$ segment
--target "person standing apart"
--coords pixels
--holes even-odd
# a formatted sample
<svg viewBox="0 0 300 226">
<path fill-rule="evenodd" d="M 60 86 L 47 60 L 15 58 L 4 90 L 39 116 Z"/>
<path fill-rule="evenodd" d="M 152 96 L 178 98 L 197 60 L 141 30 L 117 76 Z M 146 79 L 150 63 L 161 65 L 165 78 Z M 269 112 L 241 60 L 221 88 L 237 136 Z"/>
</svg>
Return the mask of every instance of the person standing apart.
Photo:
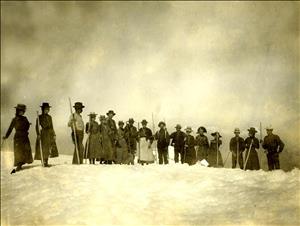
<svg viewBox="0 0 300 226">
<path fill-rule="evenodd" d="M 256 129 L 254 127 L 250 127 L 252 128 L 248 129 L 249 133 L 249 137 L 246 138 L 245 143 L 245 150 L 246 148 L 245 157 L 245 162 L 244 169 L 254 170 L 258 170 L 260 169 L 260 165 L 257 151 L 255 150 L 258 149 L 259 149 L 259 140 L 255 137 L 255 133 L 257 133 Z"/>
<path fill-rule="evenodd" d="M 232 153 L 232 168 L 236 168 L 237 162 L 238 161 L 240 169 L 243 169 L 244 165 L 243 164 L 243 152 L 245 149 L 245 143 L 244 139 L 240 137 L 240 129 L 238 128 L 237 127 L 234 131 L 235 137 L 231 138 L 229 146 L 230 146 L 230 150 Z"/>
<path fill-rule="evenodd" d="M 8 138 L 10 135 L 13 129 L 15 129 L 14 142 L 14 166 L 16 166 L 16 169 L 12 169 L 14 170 L 10 173 L 14 173 L 21 170 L 23 165 L 27 163 L 28 164 L 32 163 L 33 161 L 32 153 L 29 139 L 28 134 L 29 134 L 28 129 L 29 131 L 30 124 L 26 117 L 24 115 L 26 111 L 26 105 L 22 104 L 19 104 L 15 107 L 16 109 L 15 117 L 12 120 L 10 125 L 7 131 L 5 136 L 3 138 L 4 140 Z"/>
<path fill-rule="evenodd" d="M 86 107 L 80 102 L 76 102 L 73 107 L 74 107 L 75 111 L 70 117 L 68 124 L 69 127 L 71 127 L 72 131 L 71 135 L 72 137 L 73 142 L 75 146 L 73 157 L 72 164 L 82 164 L 83 162 L 83 156 L 84 148 L 83 144 L 84 132 L 84 123 L 81 114 L 83 112 L 83 108 Z M 77 146 L 79 158 L 79 163 L 78 160 L 76 148 Z M 77 142 L 77 144 L 75 144 L 75 139 Z M 74 129 L 75 126 L 75 131 Z M 76 135 L 76 140 L 75 138 Z M 74 124 L 74 128 L 73 126 Z"/>
<path fill-rule="evenodd" d="M 284 144 L 278 135 L 273 134 L 273 127 L 271 126 L 269 126 L 266 128 L 267 136 L 264 137 L 264 142 L 263 140 L 262 146 L 266 151 L 265 150 L 267 157 L 268 163 L 268 167 L 270 171 L 276 169 L 280 169 L 279 154 L 280 153 L 282 152 L 284 148 Z"/>
<path fill-rule="evenodd" d="M 155 135 L 155 139 L 157 140 L 157 145 L 159 161 L 159 164 L 168 164 L 168 146 L 170 142 L 170 139 L 169 134 L 166 129 L 166 125 L 165 122 L 161 122 L 163 121 L 159 122 L 158 127 L 160 128 L 159 131 L 157 131 Z"/>
<path fill-rule="evenodd" d="M 180 155 L 180 160 L 183 165 L 184 161 L 184 146 L 186 134 L 182 131 L 181 132 L 181 128 L 182 128 L 180 124 L 177 124 L 175 128 L 177 130 L 171 134 L 170 137 L 171 142 L 171 146 L 174 146 L 174 157 L 175 163 L 178 163 L 179 161 L 179 157 Z"/>
<path fill-rule="evenodd" d="M 47 104 L 46 102 L 41 105 L 42 114 L 37 117 L 39 117 L 36 121 L 36 134 L 37 132 L 36 148 L 34 160 L 41 160 L 41 149 L 39 148 L 42 148 L 42 152 L 43 156 L 44 164 L 45 167 L 49 167 L 48 160 L 49 158 L 58 157 L 58 151 L 56 143 L 56 135 L 53 126 L 52 118 L 49 114 L 49 112 L 51 107 L 48 102 Z M 38 128 L 41 127 L 41 130 Z"/>
</svg>

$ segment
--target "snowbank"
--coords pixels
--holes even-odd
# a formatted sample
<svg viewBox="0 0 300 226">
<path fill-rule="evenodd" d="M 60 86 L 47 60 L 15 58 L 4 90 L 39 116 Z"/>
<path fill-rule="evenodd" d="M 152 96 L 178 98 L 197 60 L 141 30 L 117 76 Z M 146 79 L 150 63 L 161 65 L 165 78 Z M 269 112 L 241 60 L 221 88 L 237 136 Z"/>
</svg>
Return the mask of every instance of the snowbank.
<svg viewBox="0 0 300 226">
<path fill-rule="evenodd" d="M 167 166 L 151 165 L 145 166 L 105 165 L 70 165 L 71 156 L 61 156 L 56 159 L 51 159 L 51 163 L 56 165 L 50 168 L 41 168 L 39 162 L 29 165 L 22 171 L 13 175 L 9 175 L 14 157 L 11 152 L 1 152 L 1 225 L 14 225 L 18 224 L 31 225 L 68 225 L 72 224 L 81 225 L 110 225 L 114 224 L 123 225 L 164 225 L 168 224 L 179 225 L 300 225 L 300 212 L 299 169 L 286 173 L 282 171 L 269 172 L 261 171 L 242 171 L 238 169 L 219 169 L 207 168 L 197 165 L 190 167 L 186 165 L 174 164 Z"/>
</svg>

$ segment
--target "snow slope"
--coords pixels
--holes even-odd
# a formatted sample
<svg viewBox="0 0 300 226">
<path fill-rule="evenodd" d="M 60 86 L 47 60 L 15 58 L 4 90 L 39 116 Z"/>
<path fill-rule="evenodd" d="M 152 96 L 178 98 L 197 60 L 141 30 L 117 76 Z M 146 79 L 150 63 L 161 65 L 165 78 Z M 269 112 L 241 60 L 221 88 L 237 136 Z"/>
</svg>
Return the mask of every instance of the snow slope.
<svg viewBox="0 0 300 226">
<path fill-rule="evenodd" d="M 147 166 L 103 165 L 71 165 L 71 156 L 61 156 L 50 161 L 54 166 L 50 168 L 41 168 L 40 163 L 36 161 L 17 174 L 9 175 L 13 161 L 13 153 L 1 151 L 1 225 L 14 225 L 18 224 L 29 225 L 110 225 L 164 225 L 168 224 L 179 225 L 300 225 L 300 215 L 299 168 L 287 173 L 280 170 L 275 172 L 255 171 L 244 171 L 236 169 L 220 169 L 206 168 L 199 165 L 192 166 L 172 164 L 168 166 L 151 165 Z"/>
</svg>

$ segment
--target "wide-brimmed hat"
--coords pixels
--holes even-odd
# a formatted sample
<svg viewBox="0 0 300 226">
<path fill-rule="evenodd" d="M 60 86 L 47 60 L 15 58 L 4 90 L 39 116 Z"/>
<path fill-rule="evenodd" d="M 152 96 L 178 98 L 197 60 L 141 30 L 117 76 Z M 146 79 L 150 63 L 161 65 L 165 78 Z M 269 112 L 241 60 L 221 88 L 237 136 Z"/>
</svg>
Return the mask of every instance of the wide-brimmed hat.
<svg viewBox="0 0 300 226">
<path fill-rule="evenodd" d="M 82 103 L 83 102 L 76 102 L 73 107 L 76 109 L 81 109 L 85 107 Z"/>
<path fill-rule="evenodd" d="M 215 131 L 217 132 L 211 133 L 212 136 L 216 136 L 218 134 L 219 137 L 222 137 L 219 132 Z"/>
<path fill-rule="evenodd" d="M 272 131 L 273 130 L 273 126 L 272 125 L 268 125 L 265 129 L 267 130 L 271 130 Z"/>
<path fill-rule="evenodd" d="M 207 133 L 207 131 L 205 127 L 201 126 L 200 126 L 197 131 L 197 133 L 200 133 L 200 129 L 201 130 L 205 133 Z"/>
<path fill-rule="evenodd" d="M 251 128 L 247 130 L 251 133 L 257 133 L 256 129 L 253 127 L 249 127 Z"/>
<path fill-rule="evenodd" d="M 107 115 L 111 114 L 116 115 L 116 114 L 113 110 L 109 110 L 106 114 Z"/>
<path fill-rule="evenodd" d="M 187 126 L 185 129 L 186 132 L 192 132 L 193 131 L 192 128 L 193 127 Z"/>
<path fill-rule="evenodd" d="M 52 107 L 48 104 L 50 103 L 45 102 L 44 101 L 40 107 L 43 109 L 44 108 L 50 108 Z"/>
<path fill-rule="evenodd" d="M 105 120 L 106 119 L 105 115 L 100 115 L 99 118 L 101 120 Z"/>
<path fill-rule="evenodd" d="M 141 122 L 142 125 L 145 124 L 149 123 L 146 121 L 148 120 L 143 119 Z"/>
<path fill-rule="evenodd" d="M 129 118 L 128 122 L 133 123 L 135 122 L 133 118 Z"/>
<path fill-rule="evenodd" d="M 182 128 L 180 124 L 178 124 L 174 127 L 177 129 L 177 128 L 181 129 Z"/>
<path fill-rule="evenodd" d="M 26 105 L 22 104 L 16 104 L 18 105 L 14 107 L 19 110 L 24 110 L 25 112 L 26 108 Z"/>
<path fill-rule="evenodd" d="M 92 113 L 88 114 L 88 116 L 92 117 L 96 117 L 98 115 L 94 112 L 90 112 Z"/>
<path fill-rule="evenodd" d="M 122 121 L 119 121 L 118 124 L 119 125 L 123 125 L 126 124 Z"/>
<path fill-rule="evenodd" d="M 234 131 L 234 133 L 240 133 L 240 129 L 239 128 L 235 128 Z"/>
<path fill-rule="evenodd" d="M 166 126 L 166 123 L 162 121 L 161 120 L 158 124 L 158 128 L 159 127 L 162 125 Z"/>
</svg>

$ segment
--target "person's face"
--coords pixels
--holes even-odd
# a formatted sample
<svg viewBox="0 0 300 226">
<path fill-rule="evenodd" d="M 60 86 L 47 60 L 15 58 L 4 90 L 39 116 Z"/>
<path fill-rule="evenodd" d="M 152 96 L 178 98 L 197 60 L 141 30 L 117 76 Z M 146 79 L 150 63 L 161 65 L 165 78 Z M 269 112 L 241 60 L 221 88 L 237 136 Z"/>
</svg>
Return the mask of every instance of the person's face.
<svg viewBox="0 0 300 226">
<path fill-rule="evenodd" d="M 249 136 L 252 137 L 256 136 L 255 135 L 255 133 L 251 132 L 249 132 Z"/>
<path fill-rule="evenodd" d="M 145 123 L 143 123 L 142 126 L 144 128 L 146 128 L 147 124 Z"/>
<path fill-rule="evenodd" d="M 81 108 L 77 108 L 76 110 L 75 108 L 76 113 L 80 113 L 78 114 L 82 113 L 83 110 Z"/>
<path fill-rule="evenodd" d="M 236 137 L 239 137 L 240 132 L 236 132 L 234 133 Z"/>
<path fill-rule="evenodd" d="M 124 126 L 124 124 L 119 124 L 119 128 L 123 128 Z"/>
<path fill-rule="evenodd" d="M 91 117 L 90 120 L 94 122 L 96 118 L 95 117 Z"/>
<path fill-rule="evenodd" d="M 201 128 L 199 131 L 200 136 L 201 135 L 205 134 L 204 133 L 204 132 Z"/>
<path fill-rule="evenodd" d="M 185 132 L 189 135 L 191 134 L 191 131 L 190 132 L 189 130 Z"/>
<path fill-rule="evenodd" d="M 46 108 L 42 111 L 46 114 L 48 114 L 50 111 L 50 109 L 48 108 Z"/>
<path fill-rule="evenodd" d="M 159 127 L 160 129 L 164 129 L 165 127 L 162 123 Z"/>
<path fill-rule="evenodd" d="M 272 134 L 272 130 L 266 130 L 267 134 L 270 135 Z"/>
<path fill-rule="evenodd" d="M 25 114 L 25 111 L 19 111 L 19 115 L 21 116 Z"/>
<path fill-rule="evenodd" d="M 108 116 L 111 120 L 112 119 L 114 115 L 111 113 L 109 113 Z"/>
<path fill-rule="evenodd" d="M 178 127 L 176 127 L 176 131 L 180 132 L 178 131 L 182 130 Z"/>
</svg>

